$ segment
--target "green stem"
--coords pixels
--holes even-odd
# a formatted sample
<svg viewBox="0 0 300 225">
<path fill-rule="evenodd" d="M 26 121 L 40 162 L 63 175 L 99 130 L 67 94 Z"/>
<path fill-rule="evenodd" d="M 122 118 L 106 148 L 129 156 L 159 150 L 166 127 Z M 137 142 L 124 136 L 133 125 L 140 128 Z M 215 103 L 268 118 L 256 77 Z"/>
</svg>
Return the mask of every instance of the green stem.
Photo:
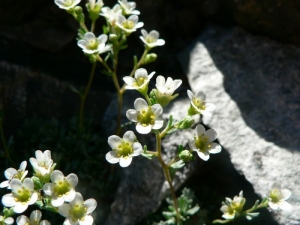
<svg viewBox="0 0 300 225">
<path fill-rule="evenodd" d="M 95 74 L 96 62 L 94 62 L 92 66 L 92 68 L 89 79 L 87 86 L 84 93 L 80 96 L 81 98 L 80 110 L 79 121 L 79 130 L 82 131 L 83 129 L 83 119 L 84 109 L 86 98 L 90 90 L 94 75 Z"/>
<path fill-rule="evenodd" d="M 95 23 L 96 25 L 95 21 L 92 21 L 91 28 L 91 32 L 94 32 L 95 28 Z"/>
<path fill-rule="evenodd" d="M 6 143 L 6 141 L 4 135 L 3 129 L 2 118 L 0 120 L 0 133 L 3 146 L 3 147 L 5 151 L 6 157 L 13 166 L 15 166 L 15 164 L 11 158 L 10 155 L 9 149 Z"/>
<path fill-rule="evenodd" d="M 161 151 L 161 138 L 159 133 L 156 133 L 156 145 L 157 155 L 159 162 L 160 162 L 164 172 L 165 177 L 170 187 L 171 194 L 174 202 L 175 212 L 176 210 L 177 223 L 180 223 L 181 220 L 179 210 L 177 198 L 175 192 L 175 190 L 173 186 L 171 177 L 169 172 L 169 168 L 168 165 L 166 165 L 162 158 Z"/>
<path fill-rule="evenodd" d="M 222 220 L 219 219 L 215 220 L 211 223 L 215 224 L 218 223 L 223 224 L 228 223 L 234 221 L 232 220 Z"/>
</svg>

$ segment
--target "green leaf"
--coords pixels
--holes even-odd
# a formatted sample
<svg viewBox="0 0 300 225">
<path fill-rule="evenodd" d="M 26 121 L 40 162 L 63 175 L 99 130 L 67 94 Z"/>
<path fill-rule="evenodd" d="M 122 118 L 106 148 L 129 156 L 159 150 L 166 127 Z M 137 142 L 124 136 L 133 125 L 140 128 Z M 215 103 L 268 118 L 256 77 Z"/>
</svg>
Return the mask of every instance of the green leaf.
<svg viewBox="0 0 300 225">
<path fill-rule="evenodd" d="M 70 85 L 70 89 L 75 93 L 77 93 L 80 97 L 81 95 L 81 94 L 79 90 L 77 89 L 72 85 Z"/>
<path fill-rule="evenodd" d="M 34 186 L 34 190 L 41 190 L 43 187 L 43 185 L 39 178 L 35 176 L 34 176 L 32 177 L 31 178 L 32 182 L 33 180 Z"/>
<path fill-rule="evenodd" d="M 200 208 L 197 204 L 196 206 L 186 211 L 186 214 L 189 215 L 193 215 L 197 213 L 199 210 Z"/>
</svg>

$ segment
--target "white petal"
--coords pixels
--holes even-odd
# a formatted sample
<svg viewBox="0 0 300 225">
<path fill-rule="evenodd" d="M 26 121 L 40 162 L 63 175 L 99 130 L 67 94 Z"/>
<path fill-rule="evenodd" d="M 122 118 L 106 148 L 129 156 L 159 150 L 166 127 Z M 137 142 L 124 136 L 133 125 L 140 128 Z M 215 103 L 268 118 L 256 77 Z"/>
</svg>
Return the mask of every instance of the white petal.
<svg viewBox="0 0 300 225">
<path fill-rule="evenodd" d="M 78 46 L 83 49 L 87 49 L 86 48 L 88 44 L 89 43 L 85 40 L 79 40 L 77 43 Z"/>
<path fill-rule="evenodd" d="M 17 213 L 22 213 L 28 208 L 28 204 L 20 203 L 22 202 L 17 202 L 15 206 L 14 207 L 14 212 Z"/>
<path fill-rule="evenodd" d="M 7 207 L 13 207 L 16 203 L 15 199 L 13 195 L 14 194 L 7 194 L 3 196 L 2 199 L 2 204 Z"/>
<path fill-rule="evenodd" d="M 99 36 L 98 39 L 100 43 L 105 43 L 107 41 L 108 37 L 106 34 L 103 34 Z"/>
<path fill-rule="evenodd" d="M 44 161 L 44 155 L 41 150 L 36 150 L 35 154 L 37 161 Z"/>
<path fill-rule="evenodd" d="M 148 80 L 150 80 L 153 76 L 155 73 L 156 72 L 153 72 L 148 75 Z"/>
<path fill-rule="evenodd" d="M 123 77 L 124 82 L 128 85 L 132 85 L 135 81 L 135 79 L 129 76 L 124 76 L 126 77 Z"/>
<path fill-rule="evenodd" d="M 207 161 L 210 157 L 208 152 L 205 152 L 197 151 L 198 156 L 202 159 L 202 160 Z"/>
<path fill-rule="evenodd" d="M 282 200 L 284 200 L 288 199 L 291 195 L 291 191 L 290 191 L 287 189 L 281 189 L 280 191 L 282 196 Z"/>
<path fill-rule="evenodd" d="M 74 190 L 69 190 L 69 192 L 68 193 L 63 195 L 63 197 L 64 201 L 69 202 L 73 200 L 74 200 L 74 199 L 76 195 L 76 191 Z"/>
<path fill-rule="evenodd" d="M 119 136 L 113 135 L 108 138 L 108 143 L 112 149 L 117 149 L 120 144 L 122 143 L 122 140 Z"/>
<path fill-rule="evenodd" d="M 133 149 L 133 151 L 132 156 L 136 156 L 140 155 L 143 149 L 142 150 L 142 146 L 139 142 L 135 142 L 132 147 Z"/>
<path fill-rule="evenodd" d="M 66 179 L 73 189 L 78 183 L 78 178 L 76 174 L 73 173 L 69 174 L 66 178 Z"/>
<path fill-rule="evenodd" d="M 159 32 L 155 31 L 157 30 L 152 30 L 151 32 L 150 30 L 149 36 L 153 38 L 155 40 L 157 40 L 159 37 Z"/>
<path fill-rule="evenodd" d="M 23 182 L 23 186 L 27 189 L 31 191 L 34 189 L 34 185 L 33 181 L 29 178 L 25 178 L 25 180 Z"/>
<path fill-rule="evenodd" d="M 155 105 L 151 106 L 151 108 L 155 116 L 155 118 L 159 117 L 163 112 L 163 109 L 161 105 L 159 104 L 153 104 Z"/>
<path fill-rule="evenodd" d="M 106 159 L 109 163 L 114 164 L 119 162 L 119 158 L 117 156 L 115 151 L 111 151 L 107 153 L 105 157 L 106 157 Z"/>
<path fill-rule="evenodd" d="M 94 199 L 89 199 L 85 201 L 84 200 L 84 204 L 87 208 L 87 210 L 86 214 L 89 214 L 93 212 L 97 206 L 97 201 Z"/>
<path fill-rule="evenodd" d="M 9 224 L 7 225 L 13 224 L 14 220 L 12 217 L 9 217 L 4 220 L 5 224 Z"/>
<path fill-rule="evenodd" d="M 174 80 L 173 86 L 174 84 L 173 89 L 174 90 L 176 89 L 182 84 L 182 80 L 178 79 Z"/>
<path fill-rule="evenodd" d="M 141 78 L 142 77 L 143 78 L 148 77 L 148 74 L 146 69 L 142 68 L 138 69 L 135 71 L 135 78 Z"/>
<path fill-rule="evenodd" d="M 27 164 L 26 160 L 25 162 L 24 160 L 20 165 L 19 169 L 23 171 L 25 171 Z"/>
<path fill-rule="evenodd" d="M 152 129 L 156 130 L 162 128 L 164 123 L 164 120 L 160 119 L 156 119 L 158 120 L 155 120 L 155 122 L 152 128 Z"/>
<path fill-rule="evenodd" d="M 28 200 L 28 205 L 32 205 L 33 204 L 37 201 L 38 197 L 38 194 L 35 192 L 33 192 L 31 196 L 29 202 Z"/>
<path fill-rule="evenodd" d="M 136 137 L 132 131 L 127 131 L 123 136 L 123 140 L 127 142 L 133 143 L 135 141 Z"/>
<path fill-rule="evenodd" d="M 204 126 L 203 126 L 199 124 L 198 126 L 197 124 L 196 130 L 197 136 L 199 136 L 203 134 L 205 135 L 206 133 Z"/>
<path fill-rule="evenodd" d="M 144 99 L 140 98 L 137 98 L 134 103 L 134 106 L 137 111 L 142 111 L 140 110 L 146 109 L 148 108 L 148 104 L 147 103 Z"/>
<path fill-rule="evenodd" d="M 289 202 L 284 201 L 280 201 L 279 204 L 279 208 L 282 210 L 291 210 L 292 208 L 291 204 L 287 203 Z"/>
<path fill-rule="evenodd" d="M 194 139 L 190 139 L 192 140 L 189 140 L 188 144 L 189 144 L 190 149 L 194 151 L 197 151 L 197 148 L 195 144 L 195 140 Z"/>
<path fill-rule="evenodd" d="M 54 183 L 56 183 L 64 179 L 64 176 L 62 172 L 58 170 L 54 170 L 51 174 L 51 181 Z"/>
<path fill-rule="evenodd" d="M 145 39 L 148 35 L 147 31 L 144 29 L 142 29 L 141 32 L 144 38 L 145 36 Z"/>
<path fill-rule="evenodd" d="M 137 122 L 137 116 L 138 112 L 136 110 L 130 109 L 128 111 L 127 109 L 126 116 L 129 120 L 133 122 Z"/>
<path fill-rule="evenodd" d="M 213 141 L 217 138 L 217 134 L 215 130 L 214 129 L 210 129 L 206 131 L 206 135 L 211 143 Z"/>
<path fill-rule="evenodd" d="M 137 132 L 141 134 L 147 134 L 151 132 L 152 127 L 151 125 L 145 126 L 144 126 L 139 123 L 137 123 L 136 128 Z"/>
<path fill-rule="evenodd" d="M 51 225 L 49 221 L 45 220 L 42 220 L 39 225 Z"/>
<path fill-rule="evenodd" d="M 205 103 L 205 108 L 206 106 L 205 110 L 208 111 L 214 111 L 216 107 L 214 104 L 210 103 Z"/>
<path fill-rule="evenodd" d="M 96 38 L 94 34 L 95 33 L 90 32 L 86 32 L 88 33 L 85 33 L 84 38 L 88 41 L 97 39 Z"/>
<path fill-rule="evenodd" d="M 200 113 L 205 116 L 210 117 L 213 115 L 207 110 L 200 110 Z M 198 109 L 197 111 L 199 111 Z"/>
<path fill-rule="evenodd" d="M 137 15 L 131 15 L 128 19 L 128 21 L 131 21 L 135 24 L 137 24 L 138 20 L 139 19 Z"/>
<path fill-rule="evenodd" d="M 4 173 L 5 177 L 9 180 L 13 178 L 13 177 L 17 172 L 17 170 L 13 168 L 10 168 L 6 169 Z"/>
<path fill-rule="evenodd" d="M 53 197 L 51 201 L 51 204 L 55 207 L 57 207 L 61 206 L 64 202 L 64 198 L 62 197 Z"/>
<path fill-rule="evenodd" d="M 51 183 L 46 183 L 45 185 L 44 183 L 43 190 L 46 195 L 47 195 L 51 196 L 54 192 L 54 188 L 55 184 Z"/>
<path fill-rule="evenodd" d="M 187 90 L 187 94 L 190 100 L 193 100 L 194 94 L 189 90 Z"/>
<path fill-rule="evenodd" d="M 132 161 L 132 157 L 129 156 L 125 158 L 121 157 L 120 160 L 120 162 L 119 163 L 121 167 L 126 167 L 130 165 Z"/>
<path fill-rule="evenodd" d="M 93 217 L 89 215 L 87 215 L 83 218 L 84 219 L 79 221 L 79 225 L 92 225 L 93 223 Z"/>
<path fill-rule="evenodd" d="M 210 143 L 211 147 L 212 146 L 210 150 L 209 148 L 209 153 L 215 154 L 221 152 L 221 148 L 222 149 L 220 145 L 216 143 Z"/>
<path fill-rule="evenodd" d="M 69 204 L 63 203 L 62 205 L 58 207 L 58 213 L 65 217 L 69 217 L 70 204 L 69 206 Z"/>
<path fill-rule="evenodd" d="M 9 187 L 10 183 L 9 185 L 10 181 L 8 180 L 6 181 L 4 181 L 0 183 L 0 188 L 2 188 Z"/>
<path fill-rule="evenodd" d="M 155 42 L 156 46 L 163 46 L 165 43 L 166 42 L 162 39 L 159 39 Z"/>
<path fill-rule="evenodd" d="M 22 182 L 20 180 L 16 179 L 12 179 L 10 183 L 10 186 L 13 192 L 17 192 L 21 187 L 22 189 Z"/>
<path fill-rule="evenodd" d="M 78 225 L 79 223 L 77 221 L 75 222 L 70 219 L 72 218 L 66 218 L 63 224 L 64 225 Z"/>
<path fill-rule="evenodd" d="M 19 216 L 18 216 L 16 220 L 17 224 L 18 225 L 25 225 L 30 224 L 30 221 L 28 217 L 23 215 Z"/>
<path fill-rule="evenodd" d="M 157 85 L 162 86 L 166 85 L 165 84 L 165 78 L 163 76 L 159 75 L 156 79 L 156 88 L 157 86 Z"/>
<path fill-rule="evenodd" d="M 75 206 L 73 205 L 79 204 L 81 204 L 79 205 L 83 204 L 83 198 L 81 194 L 82 193 L 77 192 L 76 191 L 73 199 L 70 203 L 70 205 Z"/>
<path fill-rule="evenodd" d="M 195 98 L 200 100 L 200 101 L 204 102 L 206 98 L 206 94 L 205 96 L 204 92 L 200 91 L 198 93 L 197 91 Z"/>
<path fill-rule="evenodd" d="M 268 203 L 270 207 L 271 208 L 275 210 L 277 210 L 279 207 L 280 206 L 276 203 L 274 203 L 270 201 L 268 201 Z"/>
<path fill-rule="evenodd" d="M 33 221 L 39 222 L 42 216 L 42 214 L 39 210 L 35 210 L 31 213 L 30 218 L 30 220 Z"/>
</svg>

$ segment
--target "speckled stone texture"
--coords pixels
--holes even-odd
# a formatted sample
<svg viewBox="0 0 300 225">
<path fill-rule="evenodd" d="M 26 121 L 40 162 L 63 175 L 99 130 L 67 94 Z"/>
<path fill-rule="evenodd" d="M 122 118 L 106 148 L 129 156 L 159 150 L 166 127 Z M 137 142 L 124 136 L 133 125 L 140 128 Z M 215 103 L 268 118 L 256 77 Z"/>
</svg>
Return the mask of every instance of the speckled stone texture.
<svg viewBox="0 0 300 225">
<path fill-rule="evenodd" d="M 186 72 L 193 91 L 203 90 L 207 96 L 207 101 L 214 103 L 217 107 L 213 116 L 203 120 L 205 124 L 217 130 L 220 144 L 229 152 L 233 164 L 238 171 L 245 176 L 247 180 L 251 182 L 256 192 L 264 197 L 273 182 L 280 182 L 283 188 L 291 189 L 292 195 L 288 201 L 293 205 L 293 210 L 288 212 L 278 211 L 272 213 L 278 223 L 284 225 L 293 225 L 300 224 L 300 191 L 299 187 L 300 165 L 300 59 L 300 49 L 293 46 L 278 43 L 263 37 L 255 37 L 240 29 L 223 29 L 209 26 L 196 41 L 179 55 L 181 63 Z"/>
</svg>

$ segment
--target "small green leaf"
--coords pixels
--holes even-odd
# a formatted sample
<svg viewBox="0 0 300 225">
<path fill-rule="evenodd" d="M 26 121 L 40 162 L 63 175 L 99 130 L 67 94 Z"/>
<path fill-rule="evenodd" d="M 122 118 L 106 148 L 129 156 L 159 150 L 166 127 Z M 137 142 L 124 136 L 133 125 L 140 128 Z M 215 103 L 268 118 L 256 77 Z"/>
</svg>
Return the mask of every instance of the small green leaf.
<svg viewBox="0 0 300 225">
<path fill-rule="evenodd" d="M 81 96 L 81 94 L 79 90 L 77 89 L 72 85 L 70 85 L 70 89 L 75 93 L 76 93 Z"/>
</svg>

